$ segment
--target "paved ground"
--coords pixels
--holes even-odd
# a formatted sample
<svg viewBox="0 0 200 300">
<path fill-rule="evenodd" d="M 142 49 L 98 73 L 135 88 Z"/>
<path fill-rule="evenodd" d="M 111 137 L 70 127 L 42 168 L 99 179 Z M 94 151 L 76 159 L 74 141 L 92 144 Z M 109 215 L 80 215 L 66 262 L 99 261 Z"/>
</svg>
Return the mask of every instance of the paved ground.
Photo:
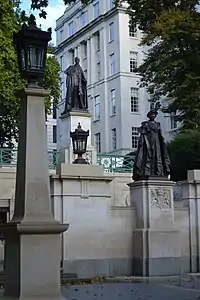
<svg viewBox="0 0 200 300">
<path fill-rule="evenodd" d="M 192 288 L 160 284 L 132 283 L 98 283 L 100 284 L 84 285 L 78 285 L 68 286 L 62 287 L 63 294 L 67 300 L 96 300 L 100 299 L 105 300 L 152 300 L 200 300 L 200 290 Z"/>
</svg>

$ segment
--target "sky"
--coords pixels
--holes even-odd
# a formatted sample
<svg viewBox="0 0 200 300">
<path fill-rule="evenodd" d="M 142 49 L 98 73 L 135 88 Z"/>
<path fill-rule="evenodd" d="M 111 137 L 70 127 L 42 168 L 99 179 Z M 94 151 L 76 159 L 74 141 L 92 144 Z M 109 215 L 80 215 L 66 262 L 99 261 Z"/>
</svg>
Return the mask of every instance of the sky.
<svg viewBox="0 0 200 300">
<path fill-rule="evenodd" d="M 63 2 L 63 0 L 49 0 L 49 4 L 47 8 L 46 7 L 47 17 L 48 18 L 44 19 L 39 17 L 39 12 L 35 11 L 33 11 L 33 13 L 36 17 L 37 26 L 41 25 L 41 26 L 43 30 L 47 30 L 50 26 L 52 29 L 52 41 L 55 45 L 56 43 L 56 36 L 55 32 L 56 20 L 63 14 L 66 7 Z M 27 12 L 29 15 L 31 12 L 30 8 L 31 4 L 31 0 L 22 0 L 21 3 L 21 8 Z"/>
</svg>

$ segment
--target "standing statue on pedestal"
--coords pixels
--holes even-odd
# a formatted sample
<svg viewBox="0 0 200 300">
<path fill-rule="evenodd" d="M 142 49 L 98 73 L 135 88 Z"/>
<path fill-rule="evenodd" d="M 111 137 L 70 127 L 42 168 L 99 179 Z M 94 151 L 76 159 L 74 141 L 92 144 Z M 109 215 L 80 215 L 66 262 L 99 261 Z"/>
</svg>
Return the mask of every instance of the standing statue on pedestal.
<svg viewBox="0 0 200 300">
<path fill-rule="evenodd" d="M 165 141 L 161 131 L 160 123 L 155 121 L 155 119 L 158 113 L 158 105 L 155 105 L 155 107 L 151 109 L 147 115 L 149 120 L 142 122 L 141 126 L 139 129 L 140 136 L 134 164 L 133 171 L 133 180 L 140 180 L 147 179 L 153 177 L 162 177 L 167 178 L 170 173 L 170 161 L 166 147 Z"/>
<path fill-rule="evenodd" d="M 62 114 L 65 114 L 69 112 L 74 109 L 75 110 L 84 110 L 84 111 L 88 110 L 87 88 L 87 81 L 85 77 L 84 73 L 79 63 L 80 63 L 80 60 L 77 56 L 75 59 L 75 64 L 70 66 L 66 69 L 64 73 L 67 75 L 66 80 L 66 88 L 67 88 L 65 104 L 65 108 Z"/>
</svg>

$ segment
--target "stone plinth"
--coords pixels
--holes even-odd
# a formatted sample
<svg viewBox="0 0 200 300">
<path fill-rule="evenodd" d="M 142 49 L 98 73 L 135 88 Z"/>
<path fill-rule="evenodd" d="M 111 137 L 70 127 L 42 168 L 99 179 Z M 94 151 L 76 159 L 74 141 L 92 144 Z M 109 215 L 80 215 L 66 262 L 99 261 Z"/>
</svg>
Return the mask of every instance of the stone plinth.
<svg viewBox="0 0 200 300">
<path fill-rule="evenodd" d="M 91 141 L 91 117 L 93 116 L 86 111 L 76 110 L 72 110 L 72 111 L 66 114 L 61 115 L 60 117 L 61 121 L 60 126 L 60 141 L 58 142 L 59 152 L 60 157 L 59 158 L 59 163 L 72 163 L 74 159 L 72 144 L 72 142 L 70 136 L 70 131 L 74 132 L 79 123 L 84 131 L 90 130 L 89 131 L 89 136 L 87 142 L 87 153 L 83 157 L 87 159 L 89 163 L 96 164 L 96 152 L 93 147 Z"/>
<path fill-rule="evenodd" d="M 133 233 L 133 237 L 134 275 L 143 276 L 177 275 L 181 273 L 181 244 L 177 243 L 179 235 L 179 230 L 176 230 L 174 223 L 174 212 L 173 189 L 174 183 L 168 180 L 164 180 L 148 179 L 150 180 L 138 181 L 129 184 L 130 190 L 131 205 L 136 208 L 136 228 Z"/>
<path fill-rule="evenodd" d="M 0 228 L 4 230 L 6 243 L 5 250 L 5 297 L 19 299 L 61 299 L 60 282 L 60 264 L 61 258 L 60 235 L 68 228 L 68 224 L 62 224 L 53 218 L 50 194 L 48 162 L 45 123 L 45 115 L 44 98 L 49 94 L 41 88 L 27 88 L 22 96 L 20 107 L 20 126 L 19 135 L 18 158 L 16 180 L 15 205 L 13 218 L 10 222 Z"/>
</svg>

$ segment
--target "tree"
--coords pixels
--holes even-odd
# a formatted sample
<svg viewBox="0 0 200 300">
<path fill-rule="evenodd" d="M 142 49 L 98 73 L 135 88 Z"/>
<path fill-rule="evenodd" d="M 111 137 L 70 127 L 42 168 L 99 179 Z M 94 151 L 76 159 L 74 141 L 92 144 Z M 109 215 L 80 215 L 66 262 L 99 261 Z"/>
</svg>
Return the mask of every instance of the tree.
<svg viewBox="0 0 200 300">
<path fill-rule="evenodd" d="M 11 0 L 0 0 L 0 84 L 0 147 L 8 147 L 12 148 L 14 146 L 14 142 L 18 137 L 19 107 L 19 102 L 20 100 L 17 96 L 17 92 L 26 86 L 26 81 L 22 79 L 19 73 L 17 59 L 13 43 L 13 33 L 20 29 L 21 23 L 19 1 Z M 56 104 L 60 96 L 60 78 L 59 74 L 60 68 L 58 63 L 55 58 L 51 56 L 47 58 L 46 70 L 42 82 L 43 87 L 50 90 L 50 96 L 46 98 L 46 110 L 48 114 L 50 110 L 50 99 L 53 99 Z"/>
<path fill-rule="evenodd" d="M 200 131 L 196 130 L 187 130 L 177 135 L 168 145 L 168 149 L 171 161 L 171 179 L 175 181 L 187 180 L 187 171 L 189 170 L 196 169 L 200 169 Z"/>
<path fill-rule="evenodd" d="M 168 105 L 168 112 L 173 111 L 178 113 L 178 120 L 182 122 L 182 128 L 200 128 L 200 100 L 199 102 L 200 91 L 200 19 L 197 7 L 200 1 L 194 0 L 163 0 L 159 1 L 155 0 L 128 0 L 128 10 L 131 16 L 131 23 L 138 24 L 139 28 L 143 31 L 143 38 L 141 44 L 146 50 L 146 56 L 144 62 L 136 71 L 141 77 L 141 86 L 146 87 L 150 95 L 155 101 L 163 97 L 169 98 Z M 124 1 L 117 1 L 118 3 Z"/>
<path fill-rule="evenodd" d="M 152 31 L 145 35 L 142 44 L 150 47 L 148 54 L 144 62 L 138 69 L 139 72 L 142 77 L 142 86 L 146 86 L 150 94 L 154 99 L 158 99 L 164 96 L 171 100 L 168 107 L 169 111 L 177 111 L 179 115 L 178 119 L 183 122 L 183 128 L 200 128 L 200 55 L 200 18 L 199 13 L 192 11 L 183 11 L 177 10 L 169 10 L 162 13 L 152 27 Z"/>
</svg>

